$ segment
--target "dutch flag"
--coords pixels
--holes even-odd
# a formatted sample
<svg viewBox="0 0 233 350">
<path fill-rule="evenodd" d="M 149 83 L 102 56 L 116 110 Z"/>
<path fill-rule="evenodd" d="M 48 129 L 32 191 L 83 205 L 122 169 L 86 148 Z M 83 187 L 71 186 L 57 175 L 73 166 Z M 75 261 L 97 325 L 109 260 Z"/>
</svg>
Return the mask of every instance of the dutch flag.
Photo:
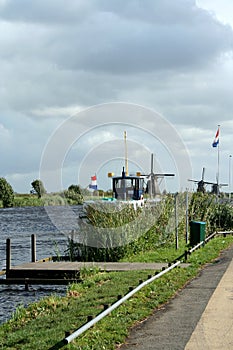
<svg viewBox="0 0 233 350">
<path fill-rule="evenodd" d="M 218 127 L 215 138 L 212 144 L 213 147 L 217 147 L 219 143 L 219 135 L 220 131 L 219 127 Z"/>
<path fill-rule="evenodd" d="M 89 188 L 96 190 L 97 190 L 97 179 L 96 175 L 95 175 L 91 177 L 91 185 L 90 183 Z"/>
</svg>

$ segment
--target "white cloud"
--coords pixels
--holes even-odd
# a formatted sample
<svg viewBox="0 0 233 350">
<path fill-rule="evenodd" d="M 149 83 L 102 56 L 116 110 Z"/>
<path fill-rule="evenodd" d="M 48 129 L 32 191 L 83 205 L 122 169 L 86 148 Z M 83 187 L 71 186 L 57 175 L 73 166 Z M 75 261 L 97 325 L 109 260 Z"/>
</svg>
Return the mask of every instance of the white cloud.
<svg viewBox="0 0 233 350">
<path fill-rule="evenodd" d="M 211 15 L 215 17 L 220 21 L 225 24 L 230 24 L 233 28 L 233 4 L 231 0 L 197 0 L 197 5 L 204 9 L 206 9 Z"/>
<path fill-rule="evenodd" d="M 48 117 L 53 117 L 57 118 L 62 117 L 63 119 L 68 117 L 79 112 L 83 109 L 83 107 L 77 106 L 57 107 L 51 106 L 53 107 L 46 107 L 39 109 L 31 110 L 31 115 L 35 117 L 47 118 Z"/>
</svg>

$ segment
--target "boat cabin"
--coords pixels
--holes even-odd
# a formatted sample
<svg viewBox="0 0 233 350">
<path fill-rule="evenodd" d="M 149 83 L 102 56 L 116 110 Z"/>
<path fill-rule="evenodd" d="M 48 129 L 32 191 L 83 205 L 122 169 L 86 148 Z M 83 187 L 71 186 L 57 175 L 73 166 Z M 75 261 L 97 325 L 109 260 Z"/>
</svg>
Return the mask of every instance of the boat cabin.
<svg viewBox="0 0 233 350">
<path fill-rule="evenodd" d="M 122 175 L 120 176 L 112 177 L 113 195 L 117 200 L 139 200 L 143 198 L 144 190 L 144 177 L 135 175 L 135 176 L 129 175 L 131 176 L 127 176 L 125 172 L 123 167 Z"/>
</svg>

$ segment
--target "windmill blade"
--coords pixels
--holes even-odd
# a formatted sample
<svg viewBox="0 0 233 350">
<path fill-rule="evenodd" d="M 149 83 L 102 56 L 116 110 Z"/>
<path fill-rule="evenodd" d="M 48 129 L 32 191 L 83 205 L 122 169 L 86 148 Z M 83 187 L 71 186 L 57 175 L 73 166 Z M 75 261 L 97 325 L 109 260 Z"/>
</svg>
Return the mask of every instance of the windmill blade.
<svg viewBox="0 0 233 350">
<path fill-rule="evenodd" d="M 154 165 L 153 167 L 154 161 L 154 156 L 152 152 L 151 157 L 151 173 L 152 175 L 154 170 L 153 169 Z"/>
<path fill-rule="evenodd" d="M 203 181 L 204 184 L 208 184 L 212 185 L 216 184 L 213 182 Z"/>
<path fill-rule="evenodd" d="M 140 175 L 148 178 L 153 176 L 153 177 L 157 178 L 172 177 L 176 175 L 174 174 L 169 174 L 171 173 L 167 174 L 169 173 L 159 174 L 152 173 L 148 174 L 142 174 Z"/>
<path fill-rule="evenodd" d="M 154 176 L 158 178 L 159 177 L 163 178 L 166 177 L 171 177 L 175 176 L 175 174 L 165 173 L 163 174 L 153 174 Z"/>
<path fill-rule="evenodd" d="M 202 181 L 204 181 L 205 169 L 205 167 L 203 167 L 202 174 Z"/>
<path fill-rule="evenodd" d="M 198 180 L 188 179 L 188 181 L 192 182 L 197 183 L 200 181 Z"/>
</svg>

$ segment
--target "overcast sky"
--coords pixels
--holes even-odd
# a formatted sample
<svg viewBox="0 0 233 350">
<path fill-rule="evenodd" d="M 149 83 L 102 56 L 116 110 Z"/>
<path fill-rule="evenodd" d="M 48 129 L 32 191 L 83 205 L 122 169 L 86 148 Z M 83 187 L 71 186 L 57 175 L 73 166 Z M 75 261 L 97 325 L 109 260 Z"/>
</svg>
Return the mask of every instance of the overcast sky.
<svg viewBox="0 0 233 350">
<path fill-rule="evenodd" d="M 0 0 L 0 154 L 1 158 L 0 175 L 8 180 L 16 192 L 29 193 L 33 179 L 41 178 L 48 192 L 57 191 L 77 182 L 86 188 L 92 175 L 97 174 L 99 186 L 106 189 L 112 187 L 106 173 L 110 171 L 119 172 L 124 164 L 124 150 L 123 131 L 127 130 L 129 164 L 134 171 L 137 167 L 144 172 L 150 172 L 150 152 L 156 156 L 155 170 L 176 173 L 176 179 L 182 179 L 182 168 L 179 156 L 183 155 L 184 178 L 186 165 L 190 162 L 192 170 L 187 172 L 187 177 L 201 178 L 202 167 L 206 167 L 205 180 L 215 181 L 217 169 L 217 150 L 211 147 L 219 123 L 221 125 L 220 140 L 220 182 L 228 183 L 230 158 L 232 153 L 233 110 L 233 2 L 229 0 L 77 0 L 20 0 Z M 173 190 L 185 189 L 187 182 L 169 179 L 167 186 Z M 163 135 L 162 124 L 167 130 L 167 138 Z M 173 154 L 174 145 L 179 145 Z"/>
</svg>

